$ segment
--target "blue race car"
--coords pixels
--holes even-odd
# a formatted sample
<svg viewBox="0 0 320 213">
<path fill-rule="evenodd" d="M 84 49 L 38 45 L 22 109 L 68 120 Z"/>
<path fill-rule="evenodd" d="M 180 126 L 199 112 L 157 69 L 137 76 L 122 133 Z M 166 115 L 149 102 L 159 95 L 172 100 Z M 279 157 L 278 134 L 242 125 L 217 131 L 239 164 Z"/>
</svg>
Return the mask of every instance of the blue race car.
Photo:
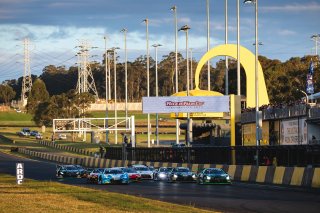
<svg viewBox="0 0 320 213">
<path fill-rule="evenodd" d="M 115 183 L 122 184 L 128 184 L 129 182 L 129 175 L 125 172 L 119 168 L 107 168 L 102 170 L 98 177 L 98 184 L 117 184 Z"/>
</svg>

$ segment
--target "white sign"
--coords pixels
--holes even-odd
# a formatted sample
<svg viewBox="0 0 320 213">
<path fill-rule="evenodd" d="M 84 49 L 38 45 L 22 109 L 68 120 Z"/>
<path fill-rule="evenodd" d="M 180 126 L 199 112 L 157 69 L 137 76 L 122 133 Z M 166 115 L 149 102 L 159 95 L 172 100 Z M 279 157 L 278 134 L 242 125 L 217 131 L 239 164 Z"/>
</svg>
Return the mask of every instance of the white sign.
<svg viewBox="0 0 320 213">
<path fill-rule="evenodd" d="M 24 163 L 16 163 L 16 176 L 17 184 L 20 184 L 18 185 L 22 184 L 24 177 Z"/>
<path fill-rule="evenodd" d="M 307 144 L 307 130 L 306 119 L 297 119 L 293 120 L 285 120 L 281 122 L 281 126 L 280 143 L 283 145 L 290 145 Z"/>
<path fill-rule="evenodd" d="M 143 97 L 142 103 L 143 113 L 185 113 L 190 112 L 188 113 L 201 112 L 230 112 L 229 105 L 229 96 L 188 96 L 180 97 L 170 96 L 168 97 Z"/>
</svg>

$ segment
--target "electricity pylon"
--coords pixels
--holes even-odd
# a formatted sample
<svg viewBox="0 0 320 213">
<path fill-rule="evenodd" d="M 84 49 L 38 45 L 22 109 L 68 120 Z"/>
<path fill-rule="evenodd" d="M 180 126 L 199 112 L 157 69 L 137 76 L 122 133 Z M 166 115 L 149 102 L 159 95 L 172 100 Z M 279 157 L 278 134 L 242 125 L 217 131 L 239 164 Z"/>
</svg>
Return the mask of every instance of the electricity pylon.
<svg viewBox="0 0 320 213">
<path fill-rule="evenodd" d="M 89 58 L 89 50 L 92 48 L 88 42 L 89 41 L 82 40 L 84 41 L 80 41 L 80 45 L 78 46 L 80 49 L 77 55 L 78 55 L 78 76 L 77 91 L 79 94 L 87 92 L 92 92 L 94 96 L 98 99 L 98 95 L 93 76 L 90 65 Z"/>
<path fill-rule="evenodd" d="M 24 72 L 22 85 L 21 100 L 22 106 L 25 106 L 27 103 L 28 94 L 31 90 L 32 86 L 32 82 L 30 66 L 30 60 L 29 49 L 29 45 L 30 43 L 28 38 L 25 38 L 23 44 L 24 42 Z"/>
</svg>

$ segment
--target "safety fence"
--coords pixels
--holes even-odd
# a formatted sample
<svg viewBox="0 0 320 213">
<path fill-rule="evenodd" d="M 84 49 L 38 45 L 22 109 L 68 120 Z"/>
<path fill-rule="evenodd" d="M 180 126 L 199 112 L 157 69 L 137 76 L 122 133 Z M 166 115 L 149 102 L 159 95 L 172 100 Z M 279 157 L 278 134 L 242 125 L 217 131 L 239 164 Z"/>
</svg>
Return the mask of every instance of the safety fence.
<svg viewBox="0 0 320 213">
<path fill-rule="evenodd" d="M 278 146 L 238 146 L 232 147 L 228 146 L 224 147 L 219 146 L 213 147 L 196 147 L 174 148 L 163 147 L 155 148 L 133 148 L 129 147 L 125 148 L 117 147 L 106 147 L 105 158 L 120 160 L 129 160 L 163 162 L 192 163 L 198 163 L 203 164 L 207 163 L 214 164 L 225 164 L 252 165 L 256 165 L 256 154 L 258 149 L 259 165 L 267 165 L 272 164 L 280 166 L 306 166 L 311 165 L 314 167 L 320 167 L 320 145 L 300 145 L 282 146 Z M 268 158 L 269 163 L 265 162 Z"/>
<path fill-rule="evenodd" d="M 62 156 L 47 153 L 31 151 L 24 148 L 18 148 L 18 152 L 28 155 L 60 163 L 71 164 L 79 164 L 88 167 L 102 167 L 100 168 L 109 167 L 117 167 L 138 164 L 142 164 L 155 167 L 174 167 L 181 166 L 190 168 L 192 171 L 196 172 L 204 168 L 221 168 L 231 176 L 233 180 L 238 181 L 257 183 L 272 184 L 319 188 L 320 188 L 320 168 L 302 167 L 289 167 L 263 166 L 241 165 L 213 164 L 199 164 L 177 163 L 160 162 L 140 161 L 116 160 L 88 157 L 82 158 L 78 158 Z"/>
</svg>

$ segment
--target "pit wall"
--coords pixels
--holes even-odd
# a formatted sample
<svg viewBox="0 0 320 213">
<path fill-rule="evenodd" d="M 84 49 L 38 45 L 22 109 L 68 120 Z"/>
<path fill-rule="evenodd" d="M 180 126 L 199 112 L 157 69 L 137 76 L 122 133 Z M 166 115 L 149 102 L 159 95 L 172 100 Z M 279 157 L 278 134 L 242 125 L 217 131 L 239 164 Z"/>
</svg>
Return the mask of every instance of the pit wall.
<svg viewBox="0 0 320 213">
<path fill-rule="evenodd" d="M 236 181 L 256 183 L 280 185 L 295 186 L 305 187 L 320 188 L 320 168 L 298 167 L 282 167 L 266 166 L 238 165 L 205 164 L 170 163 L 166 162 L 156 162 L 134 161 L 110 160 L 112 159 L 95 158 L 91 157 L 77 158 L 32 151 L 24 148 L 19 148 L 18 152 L 51 161 L 64 164 L 79 164 L 85 167 L 98 167 L 102 168 L 109 167 L 119 167 L 137 164 L 144 164 L 148 166 L 159 167 L 175 167 L 179 166 L 188 167 L 193 171 L 196 172 L 201 169 L 206 168 L 221 168 L 225 171 Z"/>
</svg>

